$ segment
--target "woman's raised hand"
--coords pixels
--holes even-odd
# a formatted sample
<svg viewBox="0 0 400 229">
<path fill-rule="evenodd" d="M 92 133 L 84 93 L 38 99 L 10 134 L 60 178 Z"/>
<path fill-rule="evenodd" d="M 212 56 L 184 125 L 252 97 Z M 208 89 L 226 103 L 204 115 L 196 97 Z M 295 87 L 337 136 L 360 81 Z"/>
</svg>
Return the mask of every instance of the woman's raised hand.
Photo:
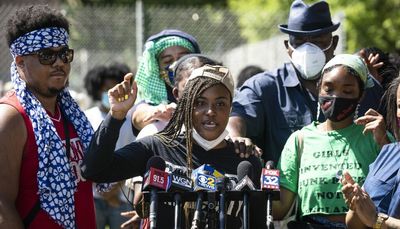
<svg viewBox="0 0 400 229">
<path fill-rule="evenodd" d="M 355 120 L 356 125 L 364 125 L 365 127 L 363 131 L 363 135 L 370 131 L 371 133 L 372 131 L 375 140 L 381 147 L 386 144 L 390 143 L 386 133 L 386 127 L 385 122 L 383 116 L 376 111 L 372 109 L 369 109 L 365 114 L 365 115 Z"/>
<path fill-rule="evenodd" d="M 129 73 L 124 76 L 124 80 L 120 83 L 116 85 L 108 91 L 109 100 L 110 104 L 110 112 L 112 117 L 120 120 L 124 119 L 128 111 L 134 104 L 136 99 L 137 93 L 137 86 L 135 80 L 131 85 L 131 80 L 133 77 L 133 73 Z"/>
</svg>

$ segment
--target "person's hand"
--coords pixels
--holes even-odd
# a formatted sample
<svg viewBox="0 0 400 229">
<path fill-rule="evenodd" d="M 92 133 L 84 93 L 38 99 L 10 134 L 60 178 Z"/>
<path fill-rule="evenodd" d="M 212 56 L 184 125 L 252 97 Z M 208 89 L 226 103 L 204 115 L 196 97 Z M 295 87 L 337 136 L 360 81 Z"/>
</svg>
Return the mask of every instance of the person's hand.
<svg viewBox="0 0 400 229">
<path fill-rule="evenodd" d="M 120 120 L 124 119 L 128 111 L 133 105 L 136 99 L 137 89 L 136 82 L 130 83 L 131 80 L 134 74 L 129 73 L 124 76 L 124 81 L 116 85 L 108 91 L 109 100 L 110 104 L 110 112 L 112 117 Z"/>
<path fill-rule="evenodd" d="M 234 143 L 235 149 L 235 153 L 239 155 L 242 158 L 247 158 L 251 155 L 253 155 L 260 158 L 261 157 L 263 153 L 261 149 L 257 146 L 252 143 L 251 139 L 243 137 L 228 137 L 227 141 L 228 140 Z"/>
<path fill-rule="evenodd" d="M 379 61 L 379 55 L 377 52 L 376 54 L 370 53 L 368 57 L 367 58 L 366 54 L 364 50 L 361 50 L 359 53 L 360 55 L 364 60 L 367 65 L 369 71 L 372 76 L 381 83 L 382 83 L 383 79 L 382 76 L 379 75 L 378 69 L 382 67 L 384 64 L 384 63 Z"/>
<path fill-rule="evenodd" d="M 341 180 L 342 186 L 343 184 L 342 191 L 343 195 L 346 203 L 351 210 L 355 212 L 363 223 L 364 224 L 369 227 L 372 227 L 376 221 L 377 214 L 376 212 L 376 208 L 374 204 L 368 194 L 356 183 L 348 172 L 349 171 L 344 171 Z"/>
<path fill-rule="evenodd" d="M 365 191 L 360 188 L 359 189 L 361 194 L 354 196 L 351 203 L 356 209 L 356 213 L 360 219 L 363 223 L 364 224 L 369 227 L 373 227 L 377 219 L 377 215 L 376 208 L 373 202 L 369 196 Z"/>
<path fill-rule="evenodd" d="M 175 103 L 171 103 L 166 105 L 165 104 L 161 104 L 157 106 L 154 106 L 152 111 L 145 117 L 143 121 L 146 122 L 160 120 L 165 122 L 169 122 L 176 108 L 176 104 Z"/>
<path fill-rule="evenodd" d="M 121 212 L 121 216 L 123 216 L 130 219 L 124 222 L 121 226 L 121 228 L 126 228 L 139 229 L 141 219 L 137 213 L 135 212 L 137 211 L 130 211 L 126 212 Z"/>
<path fill-rule="evenodd" d="M 349 172 L 345 170 L 340 181 L 343 186 L 341 190 L 342 191 L 345 202 L 349 207 L 351 210 L 356 211 L 356 209 L 354 205 L 352 205 L 352 200 L 355 195 L 358 194 L 358 187 L 357 189 L 358 184 L 356 184 Z"/>
<path fill-rule="evenodd" d="M 365 115 L 355 120 L 356 125 L 365 125 L 365 127 L 362 134 L 366 134 L 368 132 L 372 132 L 375 140 L 381 147 L 385 144 L 389 143 L 389 140 L 386 134 L 386 127 L 385 122 L 383 116 L 376 111 L 372 109 L 369 109 L 365 114 Z"/>
</svg>

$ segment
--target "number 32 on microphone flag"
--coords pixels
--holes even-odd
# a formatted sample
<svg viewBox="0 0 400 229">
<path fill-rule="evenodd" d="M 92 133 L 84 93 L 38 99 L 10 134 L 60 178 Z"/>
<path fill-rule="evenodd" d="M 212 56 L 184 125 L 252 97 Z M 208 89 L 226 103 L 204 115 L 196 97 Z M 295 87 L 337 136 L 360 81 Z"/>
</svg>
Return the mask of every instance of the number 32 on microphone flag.
<svg viewBox="0 0 400 229">
<path fill-rule="evenodd" d="M 261 183 L 263 191 L 264 190 L 276 190 L 276 191 L 280 190 L 279 179 L 280 175 L 280 171 L 279 170 L 271 169 L 264 169 L 266 168 L 262 169 L 262 178 Z"/>
</svg>

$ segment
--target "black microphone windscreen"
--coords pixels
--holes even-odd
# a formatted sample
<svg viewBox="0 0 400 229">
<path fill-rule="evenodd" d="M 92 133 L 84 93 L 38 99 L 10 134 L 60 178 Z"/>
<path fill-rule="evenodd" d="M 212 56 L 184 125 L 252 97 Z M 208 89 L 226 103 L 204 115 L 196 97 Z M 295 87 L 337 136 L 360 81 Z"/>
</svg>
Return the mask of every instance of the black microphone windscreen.
<svg viewBox="0 0 400 229">
<path fill-rule="evenodd" d="M 239 181 L 243 179 L 246 175 L 252 180 L 253 180 L 254 176 L 253 165 L 248 161 L 244 161 L 240 162 L 237 168 L 237 176 Z"/>
<path fill-rule="evenodd" d="M 274 163 L 274 162 L 270 160 L 269 162 L 268 160 L 265 166 L 265 168 L 270 169 L 274 169 L 275 168 Z"/>
<path fill-rule="evenodd" d="M 151 168 L 155 168 L 164 171 L 166 166 L 165 161 L 165 160 L 158 156 L 152 156 L 147 162 L 146 167 L 146 171 L 147 171 Z"/>
</svg>

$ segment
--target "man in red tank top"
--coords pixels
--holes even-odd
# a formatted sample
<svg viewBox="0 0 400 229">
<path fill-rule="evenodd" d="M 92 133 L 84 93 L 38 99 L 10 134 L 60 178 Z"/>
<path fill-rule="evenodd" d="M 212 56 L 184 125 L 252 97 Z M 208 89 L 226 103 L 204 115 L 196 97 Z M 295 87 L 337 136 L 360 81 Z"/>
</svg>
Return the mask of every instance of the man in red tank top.
<svg viewBox="0 0 400 229">
<path fill-rule="evenodd" d="M 60 12 L 43 5 L 37 5 L 19 9 L 9 20 L 7 24 L 7 40 L 13 59 L 11 66 L 11 78 L 14 90 L 7 93 L 0 101 L 0 228 L 82 228 L 86 229 L 95 228 L 95 218 L 91 182 L 84 179 L 81 175 L 81 167 L 84 149 L 88 147 L 93 131 L 86 117 L 72 98 L 66 88 L 74 53 L 68 46 L 69 24 L 67 20 Z"/>
</svg>

